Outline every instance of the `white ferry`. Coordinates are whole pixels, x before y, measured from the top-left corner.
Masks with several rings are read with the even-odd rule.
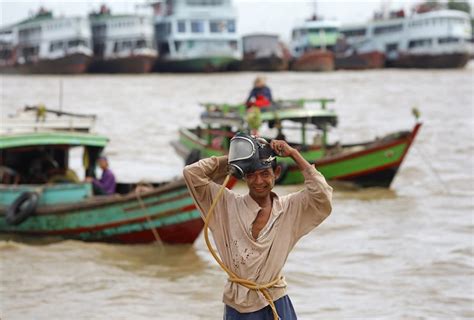
[[[156,61],[157,55],[157,51],[154,46],[154,34],[152,17],[145,15],[112,15],[109,8],[102,4],[99,12],[94,12],[89,15],[91,25],[94,56],[94,61],[90,68],[90,72],[121,73],[146,73],[151,71]]]
[[[90,48],[90,40],[91,36],[89,23],[86,18],[74,17],[53,17],[52,13],[41,8],[38,13],[34,16],[10,27],[12,35],[12,53],[15,60],[5,64],[0,69],[3,72],[36,73],[68,73],[72,74],[85,72],[92,57],[92,51]]]
[[[291,54],[293,58],[290,67],[293,71],[329,71],[335,69],[334,55],[333,51],[339,35],[340,22],[321,19],[317,18],[314,14],[312,18],[293,28],[291,38],[290,46]]]
[[[158,71],[197,72],[206,72],[227,70],[230,65],[235,63],[242,58],[240,39],[236,29],[236,12],[229,0],[165,0],[152,3],[154,11],[155,37],[159,55],[158,62],[156,66]]]
[[[385,53],[386,61],[386,66],[408,68],[463,68],[469,60],[471,29],[470,18],[468,14],[461,11],[444,9],[431,11],[418,10],[414,9],[412,15],[406,17],[403,11],[399,11],[390,18],[374,20],[364,24],[344,26],[340,29],[349,44],[356,45],[363,42]]]

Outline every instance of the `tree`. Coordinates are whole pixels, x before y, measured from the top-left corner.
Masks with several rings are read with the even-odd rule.
[[[469,14],[471,14],[471,7],[467,0],[449,0],[448,3],[448,9],[457,10],[465,12]]]

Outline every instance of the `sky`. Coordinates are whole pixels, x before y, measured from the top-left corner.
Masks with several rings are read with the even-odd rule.
[[[282,40],[288,41],[292,27],[312,15],[316,8],[317,14],[325,18],[337,20],[344,24],[350,23],[365,22],[371,18],[375,10],[379,10],[384,6],[393,10],[404,9],[409,11],[419,0],[320,0],[316,1],[310,0],[232,0],[238,15],[238,32],[242,35],[255,32],[265,32],[279,34]],[[137,11],[137,4],[144,4],[146,0],[129,1],[95,0],[68,0],[64,1],[48,0],[19,0],[15,1],[7,0],[0,0],[0,26],[11,24],[26,18],[42,6],[53,11],[54,15],[74,16],[81,15],[86,16],[91,10],[97,10],[102,3],[106,3],[111,9],[113,13],[133,13]],[[472,8],[474,5],[474,0],[470,0]]]

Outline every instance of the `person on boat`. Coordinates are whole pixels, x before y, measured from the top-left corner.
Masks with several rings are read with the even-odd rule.
[[[246,104],[248,108],[253,107],[257,107],[261,109],[269,108],[273,102],[272,98],[272,94],[270,88],[266,84],[264,77],[258,76],[254,82],[254,86],[249,95],[247,99]]]
[[[279,279],[276,284],[268,289],[280,319],[291,320],[296,319],[296,314],[286,290],[287,285],[281,272],[290,252],[298,240],[316,227],[328,217],[332,208],[332,189],[320,173],[302,157],[298,150],[288,145],[285,141],[273,140],[268,146],[281,157],[291,157],[296,163],[305,178],[304,190],[280,197],[272,191],[281,169],[269,152],[259,154],[260,161],[244,176],[248,189],[248,194],[242,195],[227,189],[218,200],[209,226],[222,261],[229,269],[243,279],[249,279],[261,285]],[[223,179],[228,173],[228,156],[213,157],[199,161],[184,168],[183,173],[187,186],[204,220],[221,186]],[[271,307],[261,293],[228,280],[225,286],[223,297],[225,305],[224,320],[237,319],[273,319]]]
[[[115,175],[114,174],[109,167],[109,163],[107,157],[103,156],[100,156],[97,163],[102,170],[102,175],[100,179],[98,179],[91,177],[87,177],[85,181],[92,182],[93,186],[94,194],[99,195],[107,195],[115,193],[116,185]]]

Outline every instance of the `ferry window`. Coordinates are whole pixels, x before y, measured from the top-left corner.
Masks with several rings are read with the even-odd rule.
[[[194,33],[203,33],[204,31],[204,22],[201,20],[193,20],[195,21],[191,21],[191,31]]]
[[[160,42],[158,48],[160,56],[161,55],[165,55],[170,53],[169,45],[168,42]]]
[[[52,42],[50,45],[50,52],[53,52],[54,51],[63,49],[63,42],[61,41],[57,41],[59,42]]]
[[[456,43],[460,42],[460,40],[459,38],[449,37],[444,37],[442,38],[438,38],[438,42],[439,44]]]
[[[237,49],[237,41],[230,41],[229,44],[232,49],[235,50]]]
[[[227,29],[229,33],[235,33],[236,31],[235,21],[233,20],[228,20],[227,23]]]
[[[156,36],[158,39],[162,39],[166,37],[166,36],[170,34],[170,23],[160,23],[155,26],[155,32]]]
[[[180,50],[180,46],[181,48],[182,41],[175,41],[174,43],[175,45],[175,49],[178,53]]]
[[[419,39],[415,40],[411,40],[408,45],[409,48],[424,47],[431,46],[432,43],[432,39]]]
[[[68,41],[68,47],[70,48],[75,47],[79,45],[79,40],[70,40],[72,41]]]
[[[374,30],[374,34],[381,34],[388,33],[397,32],[402,30],[403,26],[402,24],[396,24],[398,25],[393,25],[376,27]]]
[[[393,51],[397,51],[398,49],[398,44],[396,43],[389,43],[391,44],[387,44],[386,47],[386,51],[388,52]]]
[[[130,41],[123,41],[122,44],[122,49],[131,49],[132,47],[132,42]]]
[[[210,21],[210,32],[213,33],[221,33],[224,31],[225,27],[224,22],[222,21]]]
[[[185,33],[186,31],[186,25],[184,20],[179,20],[177,24],[179,34],[180,33]]]
[[[363,36],[365,35],[366,31],[366,29],[364,28],[360,29],[355,29],[342,31],[342,34],[346,36],[346,37]]]
[[[136,42],[136,48],[146,48],[146,41],[142,39],[138,40]]]

